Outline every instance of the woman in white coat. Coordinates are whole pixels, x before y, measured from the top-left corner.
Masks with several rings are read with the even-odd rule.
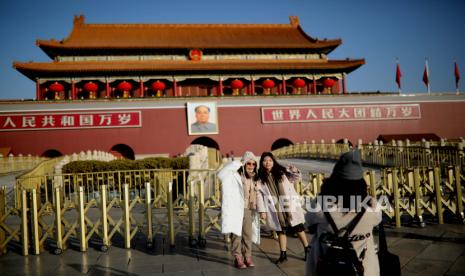
[[[321,235],[328,232],[333,233],[332,227],[324,215],[325,210],[329,214],[338,229],[342,229],[348,225],[356,216],[361,211],[361,207],[365,207],[365,212],[353,230],[348,238],[355,250],[358,258],[363,263],[364,276],[375,276],[379,275],[379,265],[372,232],[373,228],[381,222],[381,211],[375,207],[376,203],[368,197],[367,185],[363,177],[362,164],[359,150],[351,150],[341,156],[335,166],[331,175],[322,185],[320,194],[310,207],[306,215],[306,220],[310,227],[316,230],[311,241],[311,248],[309,257],[306,262],[306,276],[317,275],[318,260],[321,260],[320,244],[319,240]],[[360,205],[362,203],[368,206]]]
[[[233,161],[224,166],[217,174],[222,184],[222,234],[232,234],[231,240],[232,244],[231,248],[235,266],[241,269],[255,266],[252,257],[252,242],[258,244],[260,236],[259,219],[256,211],[257,207],[257,164],[256,159],[252,152],[246,152],[240,161]]]
[[[262,219],[265,219],[268,228],[277,232],[280,248],[280,256],[276,263],[287,261],[287,241],[286,232],[292,233],[296,233],[304,248],[306,258],[308,250],[308,243],[303,224],[305,222],[303,210],[301,206],[301,198],[294,189],[294,185],[289,180],[287,175],[294,176],[297,171],[291,172],[278,163],[271,152],[265,152],[261,155],[260,162],[260,167],[258,173],[259,179],[257,205],[258,211]]]

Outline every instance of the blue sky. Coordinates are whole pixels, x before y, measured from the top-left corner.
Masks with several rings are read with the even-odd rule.
[[[0,34],[2,38],[0,49],[0,82],[2,86],[0,93],[0,99],[35,98],[35,84],[30,80],[12,68],[13,61],[47,61],[51,60],[34,44],[37,39],[62,39],[67,37],[71,30],[74,15],[84,14],[88,23],[289,23],[289,15],[299,16],[302,27],[307,34],[315,38],[342,39],[344,43],[329,55],[330,59],[365,58],[366,64],[348,76],[347,91],[397,91],[395,80],[396,57],[399,59],[402,73],[402,87],[404,93],[426,93],[426,88],[422,81],[426,57],[429,61],[431,92],[455,92],[455,81],[453,71],[454,60],[458,63],[462,79],[460,87],[461,91],[465,91],[465,0],[303,0],[201,0],[197,1],[187,0],[42,0],[33,1],[17,0],[5,0],[0,2]]]

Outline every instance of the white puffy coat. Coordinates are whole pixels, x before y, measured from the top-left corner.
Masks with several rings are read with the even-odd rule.
[[[221,220],[222,233],[227,234],[232,233],[238,236],[242,236],[242,227],[244,212],[244,195],[242,179],[237,170],[243,165],[240,161],[232,161],[223,167],[218,173],[218,177],[221,182],[222,197]],[[259,218],[257,212],[253,210],[252,215],[252,242],[259,245],[260,239],[260,231]]]

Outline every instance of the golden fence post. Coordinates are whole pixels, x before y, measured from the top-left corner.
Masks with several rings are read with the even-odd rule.
[[[27,203],[27,191],[23,189],[22,191],[21,189],[21,232],[22,248],[22,252],[23,256],[27,256],[28,254],[28,248],[29,244],[28,237],[28,221],[27,210],[28,212]]]
[[[377,189],[376,184],[377,184],[375,178],[375,172],[376,171],[373,170],[369,171],[370,187],[370,193],[372,197],[376,199],[377,195],[376,190]]]
[[[6,212],[6,187],[1,187],[0,190],[0,218],[2,218]],[[5,231],[0,227],[0,251],[0,255],[6,253],[6,246],[4,247],[1,246],[5,241],[6,235]]]
[[[56,243],[57,249],[61,251],[65,248],[63,248],[63,244],[62,237],[63,239],[62,232],[61,210],[60,190],[60,187],[55,187],[55,216],[56,236]]]
[[[421,195],[422,197],[420,186],[420,169],[418,168],[414,168],[414,180],[415,200],[415,208],[417,217],[419,221],[420,226],[424,228],[425,224],[423,221],[421,205]]]
[[[191,244],[195,239],[194,235],[195,231],[195,194],[194,189],[195,189],[194,185],[194,181],[191,181],[189,187],[189,240]]]
[[[455,166],[455,183],[457,203],[457,214],[461,219],[463,224],[465,221],[465,219],[463,209],[462,194],[461,175],[461,171],[459,166]]]
[[[80,243],[80,248],[81,252],[85,252],[87,250],[86,229],[85,219],[84,202],[84,188],[81,186],[79,186],[78,189],[79,192],[78,197],[79,218],[80,230],[80,237],[79,235]]]
[[[202,179],[199,184],[199,216],[198,214],[199,220],[199,242],[202,243],[205,241],[205,234],[204,221],[205,217],[204,194],[204,184]]]
[[[455,174],[455,168],[453,166],[449,166],[447,169],[448,179],[447,177],[448,184],[449,182],[452,187],[453,185]]]
[[[48,176],[44,176],[43,180],[44,178],[44,180],[43,184],[45,197],[45,202],[50,202],[48,196],[48,182],[49,178]]]
[[[101,185],[101,206],[100,204],[101,210],[101,214],[102,234],[102,241],[104,248],[103,246],[104,252],[106,248],[107,249],[110,244],[109,242],[108,231],[107,202],[107,188],[106,184],[102,184],[104,185]]]
[[[167,203],[168,211],[168,221],[169,227],[168,231],[169,237],[170,246],[174,246],[175,245],[174,224],[174,217],[173,219],[174,214],[173,210],[172,193],[172,186],[173,182],[169,181],[171,182],[168,182]]]
[[[436,167],[434,169],[434,181],[436,196],[437,212],[438,218],[438,222],[439,224],[443,224],[443,213],[442,202],[441,185],[441,181],[440,168]]]
[[[370,183],[370,179],[369,172],[367,172],[363,171],[363,178],[366,184],[367,184],[367,188],[369,187],[371,182]]]
[[[397,169],[393,169],[391,173],[388,177],[392,177],[387,179],[392,183],[394,196],[394,207],[395,215],[396,227],[401,227],[401,223],[400,202],[400,195],[398,185],[398,179],[397,175],[398,171]]]
[[[0,214],[2,214],[6,213],[6,188],[7,187],[3,186],[1,187],[0,188]]]
[[[124,236],[125,248],[128,249],[130,248],[131,236],[130,222],[129,207],[129,184],[125,183],[124,185],[123,183],[123,192],[124,190],[123,199],[123,209],[124,215],[123,213],[124,221]]]
[[[37,201],[37,196],[36,189],[32,189],[31,194],[32,192],[32,211],[31,209],[32,217],[33,238],[34,252],[35,255],[39,255],[40,253],[39,231],[38,226],[39,228],[38,217],[38,211],[37,206],[38,208]]]
[[[323,183],[324,179],[324,174],[320,173],[316,176],[318,177],[317,182],[317,193],[318,195],[321,191],[321,187]]]
[[[153,245],[153,235],[152,216],[151,196],[151,187],[150,182],[146,182],[145,185],[145,192],[146,208],[147,228],[147,247],[151,248]]]
[[[301,180],[295,183],[296,192],[300,195],[302,195],[302,182]]]

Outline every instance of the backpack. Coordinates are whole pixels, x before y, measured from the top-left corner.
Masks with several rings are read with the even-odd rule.
[[[335,275],[354,276],[363,276],[364,272],[363,262],[358,256],[351,242],[348,238],[351,233],[358,223],[365,212],[365,208],[363,208],[350,223],[346,227],[345,233],[341,236],[342,229],[338,229],[329,213],[324,212],[325,216],[332,228],[334,233],[322,233],[319,238],[320,254],[316,267],[317,276]],[[362,251],[362,256],[365,254]]]

